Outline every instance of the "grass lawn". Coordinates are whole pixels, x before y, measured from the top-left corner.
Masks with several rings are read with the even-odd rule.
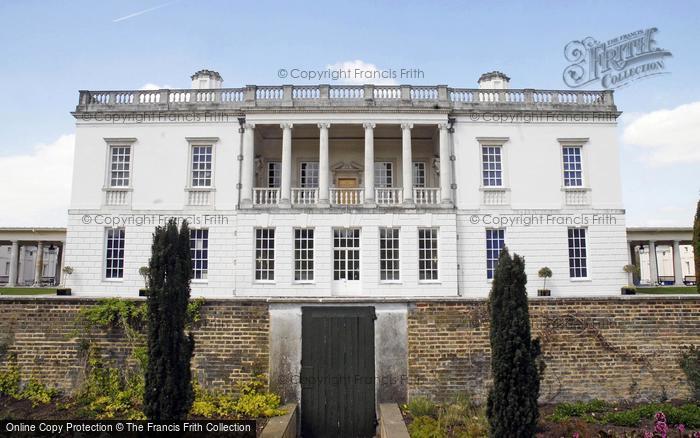
[[[698,290],[696,286],[661,286],[659,287],[637,287],[637,294],[698,294]]]
[[[0,287],[0,295],[5,296],[9,295],[16,296],[41,295],[56,295],[56,288],[40,288],[18,287]]]

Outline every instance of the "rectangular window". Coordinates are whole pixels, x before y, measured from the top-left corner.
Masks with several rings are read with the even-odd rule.
[[[588,278],[587,267],[586,231],[587,230],[583,228],[568,228],[569,269],[571,278]]]
[[[426,186],[426,166],[425,162],[413,162],[413,186],[418,188],[422,188]]]
[[[502,187],[502,163],[501,146],[482,146],[482,178],[483,186],[488,187]]]
[[[492,279],[500,256],[501,250],[505,244],[505,229],[486,229],[486,250],[487,272],[487,278]]]
[[[438,239],[437,241],[438,230],[434,228],[421,228],[418,230],[419,246],[419,280],[438,280]]]
[[[267,162],[267,184],[268,188],[279,188],[281,185],[281,162]]]
[[[385,281],[396,281],[400,280],[399,240],[399,228],[380,228],[380,280]]]
[[[295,281],[314,281],[314,229],[307,228],[305,229],[294,229],[294,235]]]
[[[563,169],[564,185],[567,187],[581,187],[583,184],[581,146],[567,146],[562,148],[563,164]]]
[[[106,230],[105,273],[105,279],[123,279],[124,263],[125,233],[125,228],[111,228]]]
[[[342,229],[333,229],[334,241],[333,245],[334,253],[334,280],[349,280],[354,281],[360,279],[359,263],[360,245],[360,230],[356,228],[344,228]]]
[[[300,188],[317,188],[319,183],[318,179],[319,173],[319,162],[300,162]]]
[[[130,180],[130,158],[131,146],[125,145],[115,145],[110,147],[110,187],[128,187]]]
[[[213,147],[210,145],[206,146],[192,146],[192,187],[211,187],[212,179],[212,159]]]
[[[206,280],[208,277],[208,229],[192,229],[190,232],[190,249],[192,265],[192,278],[195,280]]]
[[[255,231],[256,246],[255,275],[255,279],[261,281],[274,281],[275,255],[275,244],[274,240],[275,236],[275,228],[257,228]]]
[[[375,187],[380,188],[387,188],[393,186],[393,167],[391,162],[375,162]]]

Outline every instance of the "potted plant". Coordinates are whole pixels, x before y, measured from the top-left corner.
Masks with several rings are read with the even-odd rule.
[[[543,279],[543,288],[538,290],[538,296],[551,296],[551,290],[546,288],[546,282],[547,278],[552,278],[552,272],[550,268],[546,267],[542,267],[538,272],[538,276]]]
[[[622,295],[636,295],[636,288],[633,283],[633,279],[634,275],[638,275],[640,271],[639,267],[633,264],[628,264],[623,267],[624,272],[628,273],[628,285],[621,288]]]
[[[146,266],[141,266],[138,271],[141,276],[143,277],[144,281],[144,288],[139,289],[139,296],[147,296],[148,288],[148,280],[149,268]]]
[[[71,288],[64,287],[68,278],[74,271],[73,267],[69,266],[63,266],[62,271],[63,275],[61,283],[56,290],[56,294],[59,296],[71,296]],[[60,286],[63,285],[63,287]]]

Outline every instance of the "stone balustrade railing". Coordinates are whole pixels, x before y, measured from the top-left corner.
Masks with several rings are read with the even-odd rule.
[[[589,111],[616,111],[612,91],[509,89],[488,90],[484,89],[450,88],[446,86],[372,85],[315,85],[309,86],[284,85],[280,86],[247,86],[243,88],[221,89],[178,89],[114,91],[81,91],[76,112],[125,111],[153,111],[242,109],[260,107],[298,107],[305,108],[342,106],[361,107],[365,106],[394,108],[401,107],[464,109],[582,110]]]

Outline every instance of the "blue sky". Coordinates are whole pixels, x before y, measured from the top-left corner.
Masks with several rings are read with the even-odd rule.
[[[322,69],[334,63],[361,60],[382,69],[420,68],[426,77],[411,82],[473,88],[480,73],[497,69],[510,75],[512,87],[563,89],[562,72],[567,65],[562,49],[569,41],[590,36],[602,41],[643,28],[658,27],[657,44],[674,54],[666,63],[671,74],[640,81],[614,93],[618,108],[625,112],[619,129],[623,163],[624,199],[631,225],[690,225],[699,192],[700,142],[700,91],[695,82],[700,66],[697,44],[700,39],[700,2],[612,2],[606,1],[486,2],[414,1],[292,2],[136,1],[92,2],[0,1],[0,59],[4,60],[0,75],[0,118],[4,132],[0,140],[0,171],[51,160],[53,149],[68,150],[74,128],[70,111],[75,108],[79,89],[136,89],[148,84],[188,88],[190,74],[203,67],[220,71],[228,87],[252,84],[309,83],[277,78],[278,68]],[[30,178],[39,169],[26,169],[22,172],[4,172],[0,205],[18,204],[18,217],[0,216],[1,225],[63,225],[66,220],[31,208],[46,197],[45,186],[59,187],[60,175],[7,190],[9,177]],[[49,171],[61,173],[57,165]]]

